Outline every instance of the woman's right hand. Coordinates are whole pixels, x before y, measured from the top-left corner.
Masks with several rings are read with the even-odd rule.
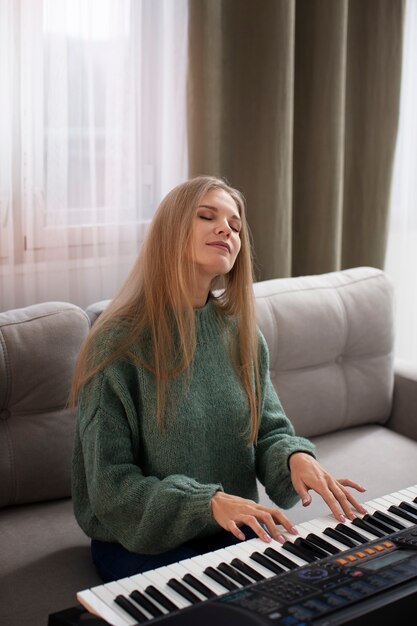
[[[297,534],[296,530],[289,519],[278,509],[262,505],[250,500],[241,497],[228,494],[221,491],[217,491],[211,501],[211,507],[213,516],[216,522],[224,529],[230,532],[237,538],[241,540],[245,540],[245,536],[240,527],[245,525],[250,527],[259,538],[266,542],[270,542],[272,538],[284,544],[286,540],[277,527],[278,524],[282,525],[290,534]]]

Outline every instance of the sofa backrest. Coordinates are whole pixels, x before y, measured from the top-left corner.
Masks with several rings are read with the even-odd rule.
[[[72,452],[74,425],[74,411],[66,407],[73,369],[81,344],[90,329],[88,315],[80,308],[68,303],[48,302],[0,313],[0,506],[33,502],[70,496],[70,461]]]
[[[258,322],[269,346],[271,378],[286,412],[300,435],[311,437],[361,424],[384,423],[390,415],[393,390],[393,286],[387,274],[377,268],[358,267],[320,275],[269,280],[254,284]]]

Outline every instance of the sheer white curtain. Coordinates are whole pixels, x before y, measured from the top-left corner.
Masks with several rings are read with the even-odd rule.
[[[112,297],[129,270],[138,251],[147,224],[160,200],[169,189],[187,177],[186,113],[187,0],[12,0],[0,1],[0,311],[48,300],[65,300],[84,306],[98,300]]]
[[[406,4],[401,97],[400,122],[395,158],[391,202],[391,213],[388,245],[385,268],[394,281],[396,309],[396,354],[400,358],[412,361],[417,364],[417,0],[408,0]]]

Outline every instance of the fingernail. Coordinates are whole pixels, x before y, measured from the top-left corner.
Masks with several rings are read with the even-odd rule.
[[[342,514],[341,513],[338,517],[338,518],[341,522],[345,522],[346,520],[345,516]]]
[[[290,532],[293,534],[298,534],[298,530],[294,527],[291,527]]]
[[[271,538],[270,535],[265,533],[264,536],[264,541],[269,542],[271,542]]]
[[[353,513],[351,514],[349,519],[352,521],[353,520],[357,517],[355,513]]]
[[[302,501],[303,506],[307,506],[309,503],[309,498],[305,497],[307,498],[303,498]]]
[[[245,540],[245,535],[243,533],[239,533],[238,538],[241,540]]]
[[[286,541],[285,537],[281,535],[278,537],[278,541],[282,544],[284,544]]]

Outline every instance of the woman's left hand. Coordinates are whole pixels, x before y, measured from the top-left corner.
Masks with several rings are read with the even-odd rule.
[[[320,464],[314,457],[306,453],[301,452],[297,452],[292,454],[289,460],[289,464],[293,486],[301,498],[303,506],[308,506],[312,500],[308,490],[313,490],[319,494],[327,504],[334,515],[339,521],[344,522],[346,517],[351,520],[355,518],[355,514],[352,507],[361,513],[367,513],[365,507],[358,502],[349,492],[346,487],[352,488],[364,493],[366,489],[357,483],[347,478],[334,479]]]

